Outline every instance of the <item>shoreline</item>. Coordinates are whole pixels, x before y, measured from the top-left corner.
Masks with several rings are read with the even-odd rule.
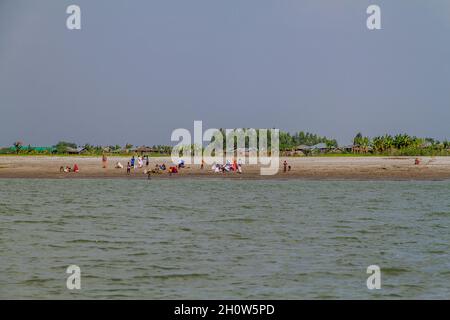
[[[281,157],[279,170],[277,174],[269,176],[260,176],[260,165],[243,165],[243,174],[233,172],[225,173],[214,173],[208,164],[202,171],[199,165],[188,165],[177,174],[170,176],[167,172],[151,175],[151,180],[188,178],[197,179],[258,180],[288,180],[292,179],[307,180],[393,180],[406,181],[410,180],[425,181],[435,181],[450,180],[450,157],[418,157],[422,163],[418,165],[413,164],[416,157]],[[132,169],[130,175],[126,174],[126,166],[130,158],[118,157],[110,157],[106,169],[102,168],[101,157],[56,156],[52,157],[26,156],[0,157],[0,178],[41,179],[148,179],[144,171],[147,167]],[[154,157],[149,159],[149,169],[153,169],[155,165],[164,163],[168,166],[172,165],[171,157]],[[65,173],[59,171],[60,166],[72,166],[76,163],[81,171],[77,173]],[[282,162],[286,160],[293,170],[287,172],[283,172]],[[124,169],[115,169],[114,165],[118,160],[125,166]]]

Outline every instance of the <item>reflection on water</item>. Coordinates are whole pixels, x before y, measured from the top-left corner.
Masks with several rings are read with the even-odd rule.
[[[450,182],[340,181],[279,181],[165,180],[7,180],[0,180],[0,298],[130,298],[163,299],[168,298],[205,299],[250,298],[254,299],[357,298],[450,298],[450,232]],[[66,289],[66,268],[73,263],[81,267],[83,289],[74,292]],[[373,264],[380,265],[382,273],[382,290],[369,291],[366,286],[366,268]]]

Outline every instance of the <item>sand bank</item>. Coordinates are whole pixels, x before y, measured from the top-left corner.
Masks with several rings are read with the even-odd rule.
[[[299,158],[289,157],[280,159],[280,169],[277,175],[271,176],[261,176],[259,165],[243,165],[243,174],[232,173],[222,174],[212,172],[210,165],[201,170],[199,165],[189,165],[178,174],[169,177],[168,173],[151,175],[153,179],[164,178],[177,178],[188,177],[203,178],[270,179],[343,179],[366,180],[443,180],[450,179],[450,157],[420,157],[421,165],[414,165],[414,157],[305,157]],[[131,175],[126,175],[126,169],[115,169],[114,164],[119,161],[126,167],[129,158],[109,157],[107,169],[102,168],[101,157],[69,157],[27,156],[0,156],[0,178],[53,178],[57,179],[78,178],[105,178],[144,179],[148,177],[144,174],[145,166],[140,169],[132,170]],[[167,167],[172,164],[169,157],[150,158],[149,168],[154,168],[155,164],[165,163]],[[72,166],[76,163],[80,169],[80,173],[60,173],[60,166]],[[282,166],[283,160],[287,160],[292,170],[284,174]]]

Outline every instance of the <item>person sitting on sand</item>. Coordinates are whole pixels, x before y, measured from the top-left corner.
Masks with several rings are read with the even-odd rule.
[[[169,169],[169,174],[171,175],[173,173],[178,173],[178,168],[175,166],[171,166]]]
[[[421,159],[417,158],[415,160],[415,165],[420,165],[420,160]]]
[[[156,165],[154,169],[150,171],[153,173],[159,173],[160,169],[158,165]]]
[[[166,168],[165,164],[162,164],[160,167],[161,170],[164,171],[166,170]]]
[[[76,164],[74,164],[73,172],[78,173],[79,171],[78,165]]]
[[[185,167],[185,163],[184,160],[180,159],[182,160],[179,161],[178,168],[184,168]]]
[[[123,165],[119,162],[117,162],[115,166],[116,169],[122,169],[123,167]]]

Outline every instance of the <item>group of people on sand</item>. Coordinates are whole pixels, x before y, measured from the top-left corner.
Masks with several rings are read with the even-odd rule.
[[[156,164],[155,165],[154,169],[144,170],[144,173],[154,173],[156,174],[164,172],[167,169],[165,164],[163,163],[162,165]]]
[[[291,171],[291,165],[288,165],[287,161],[285,160],[283,163],[283,172]]]
[[[148,169],[149,163],[149,156],[139,156],[137,157],[133,156],[127,164],[127,175],[131,175],[131,169],[136,169],[143,168],[145,163],[146,168],[143,173],[148,175],[149,180],[152,173],[153,174],[160,174],[168,171],[169,175],[171,175],[179,172],[179,169],[184,168],[185,164],[184,160],[180,160],[177,166],[170,166],[168,169],[165,164],[156,164],[153,169]],[[123,168],[122,164],[119,161],[116,165],[116,168]]]
[[[143,168],[145,163],[146,168],[143,173],[148,175],[149,180],[151,174],[159,174],[163,173],[167,171],[170,175],[179,173],[180,169],[186,168],[185,161],[180,158],[179,162],[175,165],[167,167],[164,163],[160,165],[161,164],[156,164],[153,169],[148,169],[149,163],[149,156],[137,156],[137,157],[133,155],[131,159],[127,162],[126,171],[127,175],[131,175],[131,170],[134,169]],[[214,173],[219,173],[236,172],[242,175],[242,161],[240,158],[237,162],[234,158],[233,161],[227,160],[224,165],[220,164],[213,164],[212,169]],[[69,172],[79,172],[79,168],[77,164],[74,164],[73,168],[69,166],[60,166],[60,172],[68,173]],[[105,154],[102,154],[102,167],[107,169],[107,158]],[[124,165],[120,162],[116,162],[115,167],[117,169],[123,169]],[[202,159],[201,167],[202,171],[206,162]],[[290,165],[289,168],[290,171]]]
[[[138,168],[142,168],[144,165],[144,161],[147,168],[149,165],[149,160],[148,156],[138,156],[137,158],[134,156],[132,156],[129,163],[128,161],[127,168],[129,165],[131,169],[131,167],[134,169]]]
[[[153,170],[144,170],[144,173],[147,174],[149,180],[150,178],[151,180],[151,174],[161,174],[165,172],[167,169],[167,171],[171,177],[172,174],[176,174],[180,171],[178,170],[185,167],[184,162],[185,161],[181,161],[177,166],[170,166],[168,169],[164,163],[162,165],[156,164]]]
[[[212,169],[214,173],[218,173],[237,172],[238,174],[242,174],[242,161],[240,158],[237,162],[234,158],[233,161],[227,160],[225,164],[225,165],[215,163],[214,165],[213,163]],[[202,162],[202,167],[200,168],[203,168],[203,164]]]
[[[148,156],[140,156],[136,157],[133,155],[131,159],[127,163],[127,174],[131,174],[131,169],[135,169],[144,167],[144,162],[147,167],[149,166],[149,160]],[[116,162],[115,167],[117,169],[123,169],[124,167],[122,163],[120,162]]]
[[[68,173],[71,172],[78,173],[79,171],[78,165],[76,164],[75,163],[72,169],[70,166],[64,166],[66,167],[62,166],[60,168],[60,172]]]

